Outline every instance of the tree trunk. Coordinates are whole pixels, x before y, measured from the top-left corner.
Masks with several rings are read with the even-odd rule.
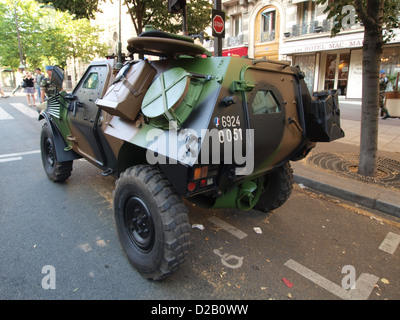
[[[379,72],[383,49],[382,23],[383,17],[383,0],[369,0],[368,5],[368,14],[372,16],[375,23],[364,23],[365,30],[364,33],[363,56],[362,105],[361,128],[360,153],[358,173],[367,176],[375,176],[377,172],[377,163],[376,159],[377,155],[378,138],[379,100]]]

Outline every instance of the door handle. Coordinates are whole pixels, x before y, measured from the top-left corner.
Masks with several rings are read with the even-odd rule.
[[[291,117],[288,118],[288,122],[291,126],[291,124],[294,124],[297,129],[298,129],[302,134],[303,130],[298,122],[295,118]]]

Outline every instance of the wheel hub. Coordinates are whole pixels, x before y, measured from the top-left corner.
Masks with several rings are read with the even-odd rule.
[[[140,198],[136,196],[132,196],[127,202],[125,207],[124,218],[126,231],[129,237],[133,244],[143,252],[147,252],[151,250],[154,244],[154,235],[155,235],[153,222],[152,217],[146,205]]]
[[[45,145],[46,155],[46,159],[49,166],[52,167],[54,166],[54,159],[53,150],[53,146],[52,142],[50,138],[48,138],[47,140],[46,138]]]

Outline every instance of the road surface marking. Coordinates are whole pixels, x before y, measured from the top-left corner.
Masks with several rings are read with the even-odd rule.
[[[8,162],[13,161],[22,160],[22,157],[20,156],[26,155],[40,153],[40,150],[35,150],[31,151],[23,152],[18,153],[0,154],[0,163],[4,162]]]
[[[4,109],[0,107],[0,120],[3,120],[14,119],[11,115],[7,113]]]
[[[227,231],[236,237],[240,239],[247,237],[247,234],[244,232],[236,228],[229,224],[214,216],[213,216],[208,219],[208,220],[218,226]]]
[[[346,300],[367,300],[379,278],[376,276],[370,274],[362,273],[356,281],[355,285],[355,289],[347,290],[323,277],[309,269],[305,267],[291,259],[284,264],[284,265],[295,271],[304,277],[339,297]]]
[[[26,155],[40,153],[40,150],[33,150],[31,151],[21,152],[17,153],[1,154],[0,155],[0,160],[1,158],[16,157]]]
[[[400,235],[390,232],[389,232],[380,246],[379,249],[386,252],[390,254],[393,254],[397,248],[400,242]]]
[[[18,160],[22,160],[22,157],[10,157],[8,158],[4,158],[0,159],[0,163],[7,162],[15,161]]]
[[[12,106],[19,111],[24,114],[31,118],[38,118],[39,115],[37,111],[29,107],[22,103],[10,103],[11,107]]]
[[[213,252],[221,258],[221,263],[227,267],[231,268],[232,269],[240,268],[242,266],[244,258],[233,255],[226,254],[222,254],[218,249],[214,249]],[[232,260],[236,263],[229,263],[230,260]]]

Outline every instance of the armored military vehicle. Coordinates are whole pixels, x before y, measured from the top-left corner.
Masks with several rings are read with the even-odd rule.
[[[116,227],[121,244],[129,260],[145,278],[161,279],[178,269],[188,254],[190,227],[187,208],[181,197],[206,208],[236,208],[242,210],[260,210],[266,212],[280,207],[291,195],[293,180],[290,162],[304,158],[318,141],[328,142],[344,136],[341,128],[337,93],[333,91],[316,92],[311,96],[306,87],[303,72],[286,61],[257,60],[237,57],[216,57],[189,38],[156,31],[149,31],[127,41],[132,59],[125,62],[120,71],[114,71],[114,60],[92,62],[71,94],[60,90],[47,103],[39,118],[44,120],[40,141],[44,169],[49,179],[55,182],[63,182],[71,175],[73,160],[83,157],[101,169],[103,175],[113,175],[117,178],[113,201]],[[55,83],[62,81],[61,70],[55,66],[53,74]],[[134,53],[146,58],[133,60]]]

